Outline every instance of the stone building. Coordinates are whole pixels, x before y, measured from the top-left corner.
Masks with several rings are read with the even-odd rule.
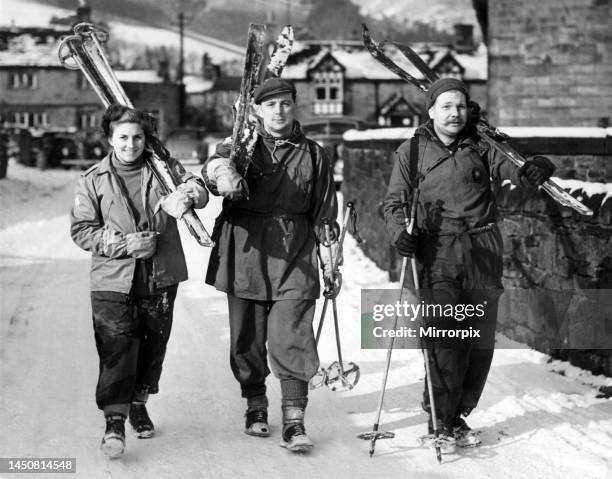
[[[488,1],[489,86],[488,101],[492,123],[508,126],[518,125],[557,126],[609,126],[612,114],[612,34],[610,29],[612,14],[612,0],[543,0],[536,2],[509,0]]]
[[[353,41],[337,42],[311,41],[295,46],[283,75],[295,83],[298,93],[298,116],[305,122],[322,121],[345,117],[358,119],[371,126],[416,126],[424,116],[424,101],[420,92],[378,63],[360,43]],[[469,47],[458,49],[453,45],[421,44],[412,46],[429,66],[441,76],[453,76],[461,78],[467,83],[472,97],[486,109],[487,54],[484,45],[474,45],[473,40]],[[394,46],[387,46],[386,50],[390,57],[417,77],[422,78]]]

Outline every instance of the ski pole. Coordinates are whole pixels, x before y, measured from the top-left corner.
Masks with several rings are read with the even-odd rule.
[[[349,373],[356,373],[356,380],[352,383],[346,379],[346,373],[343,368],[341,348],[339,333],[338,317],[335,299],[325,296],[324,302],[315,338],[315,344],[318,346],[328,305],[330,299],[332,299],[337,350],[339,359],[338,364],[339,377],[344,386],[350,389],[355,386],[359,378],[359,367],[350,362],[351,367]],[[339,236],[336,240],[338,243],[338,251],[336,257],[334,258],[330,247],[329,252],[332,278],[330,282],[334,285],[338,271],[340,259],[342,255],[344,239],[349,228],[349,221],[355,222],[355,212],[353,202],[347,202],[347,206],[343,218],[342,226]],[[328,385],[329,371],[335,363],[326,370],[322,369],[316,374],[322,378],[317,381],[310,380],[310,389],[315,389],[324,384]],[[322,221],[324,227],[325,237],[325,242],[330,246],[332,242],[330,237],[331,231],[329,219],[325,218]],[[352,225],[353,233],[357,234],[356,227]]]
[[[360,375],[358,366],[350,361],[348,370],[345,369],[342,354],[339,325],[336,298],[331,296],[336,344],[337,347],[338,361],[330,366],[327,371],[327,386],[333,391],[337,390],[336,383],[336,379],[340,380],[342,387],[350,390],[357,384]],[[330,264],[335,265],[335,267],[332,267],[330,280],[332,285],[336,283],[337,266],[341,255],[340,245],[335,260],[330,247],[328,252]],[[331,230],[329,222],[325,222],[324,227],[327,241],[331,246]],[[346,224],[348,220],[348,208],[342,233],[344,234],[346,230]],[[337,375],[330,374],[335,368],[337,364]],[[349,373],[353,376],[351,381],[347,377]],[[340,242],[345,238],[342,236]]]
[[[392,432],[379,431],[379,427],[388,376],[395,336],[391,336],[388,347],[385,366],[375,422],[372,431],[358,434],[358,437],[365,440],[370,440],[370,445],[369,456],[373,456],[377,439],[393,438],[396,435]],[[407,199],[407,192],[402,189],[401,196],[401,200],[404,212],[404,223],[407,233],[412,233],[414,226],[416,215],[416,202],[418,195],[418,190],[415,189],[413,201],[411,208],[411,215],[408,216],[406,207]],[[400,278],[400,292],[398,301],[401,305],[403,294],[403,288],[407,266],[408,258],[403,257]],[[396,311],[393,322],[392,330],[396,330],[398,319],[398,315]]]
[[[429,352],[427,348],[423,346],[422,348],[422,352],[424,356],[425,368],[428,389],[428,393],[432,417],[434,436],[434,444],[436,453],[436,457],[439,463],[441,463],[441,452],[438,440],[439,434],[433,389],[431,378],[431,373],[429,361]],[[415,294],[418,298],[420,288],[419,283],[416,261],[415,256],[410,257]],[[418,197],[418,191],[415,191],[412,208],[414,212],[414,206]],[[407,215],[407,207],[404,200],[403,205],[404,214]],[[407,230],[410,235],[413,230],[410,226]],[[411,226],[414,226],[412,219],[411,220]]]

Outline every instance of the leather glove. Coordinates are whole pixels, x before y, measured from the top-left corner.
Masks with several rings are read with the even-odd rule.
[[[178,185],[177,190],[184,192],[192,202],[192,207],[198,209],[204,208],[209,200],[208,193],[203,185],[199,184],[195,181],[188,181]]]
[[[330,224],[330,239],[329,239],[332,244],[338,240],[340,235],[340,227],[338,223],[334,221],[333,224]],[[328,244],[328,240],[326,237],[325,228],[323,224],[315,231],[319,243],[326,245]]]
[[[481,114],[481,108],[479,104],[474,101],[470,100],[467,106],[468,114],[468,122],[475,124],[480,120]]]
[[[527,182],[527,186],[537,187],[541,185],[553,175],[555,168],[554,164],[545,156],[538,155],[528,160],[519,168],[518,173],[519,177],[524,184],[523,179]]]
[[[130,233],[124,236],[127,244],[127,254],[137,259],[146,259],[152,257],[156,250],[157,236],[158,238],[159,233],[154,231],[144,231],[142,232]]]
[[[414,234],[409,234],[407,231],[403,230],[396,241],[395,244],[399,254],[405,257],[413,257],[416,251],[418,243],[418,236]]]
[[[331,247],[320,245],[320,249],[321,265],[323,273],[323,277],[325,288],[323,293],[325,297],[332,299],[336,297],[340,291],[342,280],[341,274],[337,270],[335,273],[333,282],[332,279],[332,266],[330,259],[329,249],[331,248],[331,254],[337,266],[341,265],[343,262],[343,258],[340,252],[338,243],[331,243]]]
[[[234,165],[226,158],[216,158],[208,163],[206,169],[206,174],[210,182],[214,184],[218,193],[225,198],[231,200],[248,199],[249,195],[248,186],[245,179],[238,173]]]
[[[177,219],[182,218],[183,214],[191,208],[193,201],[188,195],[185,190],[177,189],[168,195],[161,198],[155,208],[154,213],[157,213],[161,207],[167,214]]]
[[[113,258],[117,258],[126,255],[126,240],[123,234],[115,230],[108,229],[104,229],[102,235],[102,254],[108,257]]]

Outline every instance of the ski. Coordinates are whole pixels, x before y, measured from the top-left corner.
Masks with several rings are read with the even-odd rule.
[[[88,23],[79,23],[74,28],[75,34],[63,38],[58,47],[58,54],[60,62],[65,68],[81,71],[99,97],[103,105],[107,107],[112,103],[117,103],[133,109],[133,104],[129,99],[111,67],[101,44],[108,40],[108,33],[92,24]],[[153,154],[147,160],[148,166],[167,194],[176,190],[180,182],[179,176],[183,171],[172,171],[167,160],[172,156],[156,136],[146,145],[151,148]],[[214,242],[193,208],[191,208],[181,217],[191,233],[201,246],[213,246]],[[177,168],[183,169],[179,162]]]
[[[293,28],[287,24],[281,31],[276,41],[275,46],[267,66],[265,78],[280,77],[290,55],[292,50],[294,39],[294,35]]]
[[[382,45],[373,40],[367,26],[363,23],[363,42],[370,54],[384,66],[404,80],[419,88],[422,92],[426,92],[431,83],[438,79],[438,75],[432,71],[413,49],[406,45],[393,43],[399,50],[425,78],[425,80],[418,79],[408,73],[396,63],[384,52]],[[496,128],[489,124],[481,117],[475,125],[480,138],[519,167],[525,163],[525,158],[509,144],[509,137]],[[563,206],[570,207],[582,215],[593,216],[593,211],[583,204],[552,180],[548,179],[541,187],[551,198]]]
[[[231,140],[232,146],[229,159],[236,165],[238,171],[243,177],[246,175],[257,140],[256,117],[252,111],[252,101],[254,90],[260,83],[262,66],[265,62],[264,41],[266,29],[265,25],[255,24],[250,24],[249,29],[246,55],[243,76],[239,96],[237,102],[234,127]],[[264,73],[264,79],[280,76],[285,66],[292,49],[294,38],[292,26],[285,26],[277,38],[274,49]]]
[[[248,32],[247,47],[242,80],[239,95],[235,107],[234,125],[231,140],[230,160],[236,167],[241,176],[245,177],[251,157],[257,138],[255,124],[251,119],[252,97],[255,89],[259,82],[261,69],[264,59],[264,39],[266,29],[265,25],[250,23]]]

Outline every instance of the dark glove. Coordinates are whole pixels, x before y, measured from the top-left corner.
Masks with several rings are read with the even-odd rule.
[[[417,248],[418,240],[418,236],[414,234],[410,234],[404,230],[400,234],[395,244],[399,254],[406,257],[410,257],[414,256]]]
[[[152,257],[156,250],[157,237],[160,233],[153,231],[145,231],[141,232],[138,232],[125,235],[127,246],[127,254],[137,259],[146,259]]]
[[[468,109],[467,107],[468,115],[468,122],[475,124],[476,123],[480,120],[481,114],[481,108],[479,104],[471,100],[470,100],[468,104]]]
[[[529,186],[540,186],[551,177],[554,172],[555,168],[554,164],[545,156],[538,155],[526,161],[519,169],[518,173],[520,178],[522,178],[526,180]]]

